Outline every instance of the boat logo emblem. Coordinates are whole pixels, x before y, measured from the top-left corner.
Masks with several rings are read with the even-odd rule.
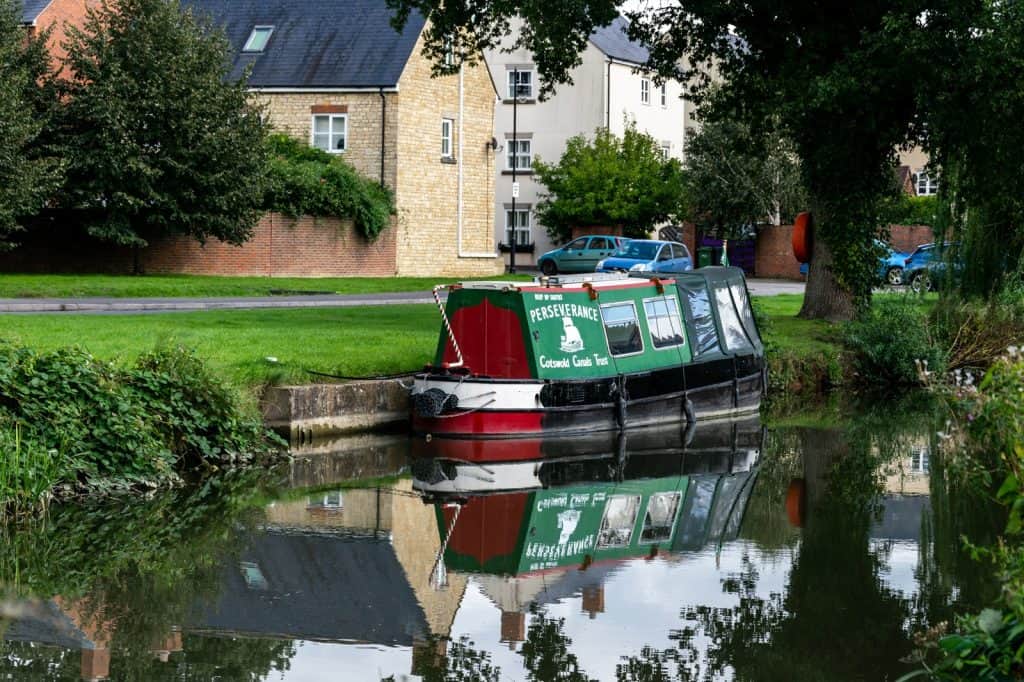
[[[560,350],[569,353],[575,353],[584,349],[583,341],[580,333],[570,317],[563,317],[563,334],[560,338]]]
[[[574,509],[569,509],[559,513],[557,519],[558,528],[560,529],[559,545],[565,545],[570,539],[577,526],[581,516],[580,510]]]

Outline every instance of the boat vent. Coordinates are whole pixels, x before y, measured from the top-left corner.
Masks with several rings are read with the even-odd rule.
[[[628,274],[616,272],[614,273],[590,273],[571,275],[542,276],[534,278],[534,283],[543,286],[557,287],[578,285],[589,282],[594,283],[621,281],[628,279]]]

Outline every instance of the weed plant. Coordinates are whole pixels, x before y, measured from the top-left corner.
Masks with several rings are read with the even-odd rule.
[[[906,386],[918,385],[922,380],[918,367],[927,367],[928,372],[942,374],[947,364],[947,352],[929,321],[927,312],[913,296],[897,296],[878,300],[844,329],[844,341],[854,355],[853,363],[856,377],[861,383]]]
[[[242,462],[267,449],[270,442],[257,416],[243,410],[235,393],[220,383],[191,351],[173,346],[145,354],[127,368],[98,360],[78,347],[42,352],[3,342],[0,351],[0,507],[44,499],[60,483],[69,490],[151,487],[178,482],[183,473],[198,467],[209,468]]]

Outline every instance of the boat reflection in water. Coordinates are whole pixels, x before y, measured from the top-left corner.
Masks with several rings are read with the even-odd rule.
[[[652,559],[718,545],[736,537],[756,480],[764,430],[757,417],[736,421],[700,422],[689,431],[662,428],[629,432],[621,436],[528,441],[436,440],[414,447],[413,487],[434,505],[441,546],[431,579],[436,588],[445,586],[449,571],[479,574],[475,579],[502,611],[502,640],[521,641],[527,607],[582,593],[584,610],[593,614],[603,609],[602,581],[621,562],[635,558]]]

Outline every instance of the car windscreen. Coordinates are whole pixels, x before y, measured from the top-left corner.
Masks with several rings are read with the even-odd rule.
[[[648,242],[630,242],[619,249],[614,255],[618,257],[634,258],[648,260],[652,260],[656,255],[659,244]]]

